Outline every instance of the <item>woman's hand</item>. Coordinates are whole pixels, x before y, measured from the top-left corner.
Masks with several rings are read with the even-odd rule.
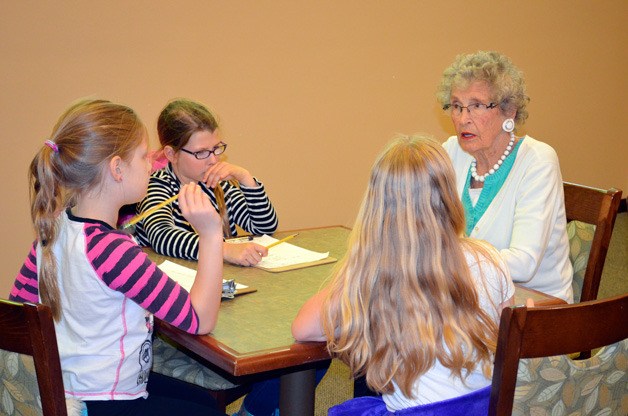
[[[195,183],[189,183],[181,187],[179,195],[179,206],[183,215],[190,223],[199,235],[210,233],[214,233],[218,230],[221,230],[221,219],[212,204],[208,196],[204,193],[199,185]]]
[[[254,243],[231,243],[225,242],[223,245],[223,259],[230,263],[242,266],[253,266],[259,263],[268,253],[268,249],[264,246]]]
[[[211,189],[215,188],[220,181],[224,181],[234,179],[245,186],[250,187],[256,187],[257,185],[252,175],[245,169],[239,166],[223,161],[219,161],[210,167],[205,173],[202,181]]]

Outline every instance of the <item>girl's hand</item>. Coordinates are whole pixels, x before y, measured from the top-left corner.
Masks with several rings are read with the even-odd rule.
[[[198,266],[194,282],[189,292],[192,305],[199,318],[198,333],[202,335],[213,330],[216,324],[222,291],[222,273],[223,269],[222,252],[222,231],[221,218],[211,203],[209,198],[197,183],[190,183],[182,186],[179,195],[179,206],[184,216],[194,228],[199,235],[198,252]]]
[[[225,242],[223,245],[223,258],[230,263],[242,266],[253,266],[259,263],[268,253],[268,249],[264,246],[254,243],[237,243],[237,244]]]
[[[211,189],[215,188],[220,181],[235,179],[236,180],[245,186],[250,187],[256,187],[257,185],[252,175],[245,169],[239,166],[223,161],[219,161],[210,167],[205,173],[202,181]]]
[[[202,190],[198,184],[194,183],[189,183],[181,187],[178,200],[183,215],[190,223],[199,235],[207,233],[214,233],[217,231],[222,232],[221,220],[219,215],[216,211],[208,197]]]

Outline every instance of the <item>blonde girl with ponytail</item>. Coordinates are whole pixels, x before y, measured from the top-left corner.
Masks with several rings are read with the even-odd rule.
[[[202,254],[194,284],[189,293],[157,268],[131,236],[115,228],[120,207],[140,201],[145,195],[150,173],[146,129],[134,111],[127,107],[104,100],[83,100],[74,104],[64,112],[29,167],[31,212],[36,238],[11,290],[10,299],[21,302],[40,302],[50,307],[54,318],[66,399],[84,401],[90,416],[127,414],[146,415],[177,414],[216,415],[215,404],[210,397],[191,401],[149,392],[159,389],[164,380],[161,376],[151,377],[152,355],[153,315],[189,333],[209,333],[216,323],[222,288],[222,236],[220,219],[207,197],[195,183],[181,186],[179,200],[182,214],[199,233],[199,250]],[[169,388],[175,394],[185,391],[188,387],[175,381]]]

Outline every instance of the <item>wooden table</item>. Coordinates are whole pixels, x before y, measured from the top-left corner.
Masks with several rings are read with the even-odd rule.
[[[284,416],[305,416],[314,414],[315,371],[312,364],[330,358],[323,343],[296,343],[291,334],[291,324],[302,304],[318,290],[329,276],[336,263],[277,273],[268,272],[255,268],[246,268],[225,264],[223,277],[256,288],[257,292],[247,294],[222,302],[217,325],[211,335],[197,336],[188,334],[162,322],[158,323],[157,330],[187,350],[191,351],[234,376],[251,375],[273,370],[281,370],[280,413]],[[290,243],[319,252],[329,252],[331,256],[339,259],[344,255],[350,230],[341,226],[301,230],[298,236]],[[539,292],[516,286],[516,303],[524,303],[526,298],[532,297],[538,306],[565,303],[561,300]],[[167,260],[195,268],[197,263],[158,255],[149,250],[151,258],[158,263]],[[274,237],[281,238],[291,232],[278,232]]]

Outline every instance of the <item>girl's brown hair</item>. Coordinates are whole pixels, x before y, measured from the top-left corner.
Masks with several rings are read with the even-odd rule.
[[[169,102],[159,115],[157,126],[158,134],[162,148],[169,146],[176,152],[180,151],[188,142],[191,136],[195,133],[201,131],[207,131],[212,133],[219,127],[216,118],[206,107],[199,103],[185,99],[179,99]],[[225,237],[231,237],[231,230],[227,213],[223,190],[219,183],[214,189],[214,193],[218,207],[219,213],[222,219],[223,233]],[[232,181],[233,186],[237,186],[237,181]]]
[[[57,237],[57,217],[65,209],[74,205],[77,197],[85,192],[97,191],[101,184],[105,167],[114,156],[119,156],[126,161],[130,161],[134,150],[141,142],[146,130],[136,113],[130,108],[103,100],[83,100],[74,104],[62,114],[53,129],[49,144],[42,146],[31,163],[29,171],[31,214],[37,238],[41,245],[42,254],[38,281],[41,302],[51,307],[54,319],[59,320],[61,311],[56,262],[52,250]]]

